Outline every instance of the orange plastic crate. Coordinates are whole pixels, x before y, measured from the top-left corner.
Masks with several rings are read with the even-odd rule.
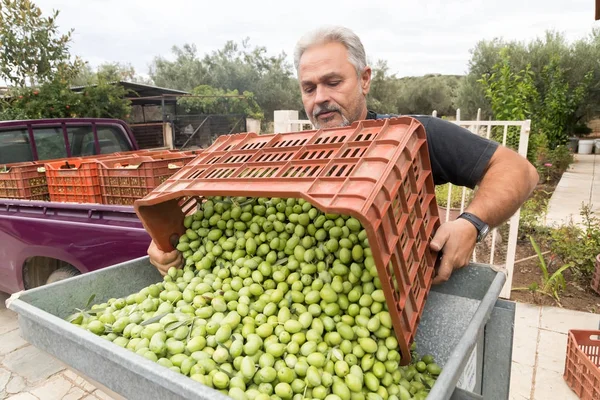
[[[600,399],[600,341],[598,338],[600,335],[600,330],[569,330],[567,349],[564,372],[563,376],[569,386],[577,395],[581,400],[596,400]]]
[[[148,155],[138,157],[116,158],[99,161],[99,172],[102,200],[104,204],[132,205],[136,199],[142,198],[189,162],[193,160],[194,156],[174,153],[156,154],[148,153]]]
[[[181,235],[185,230],[183,224],[184,216],[195,211],[195,206],[202,196],[229,196],[303,198],[324,212],[349,215],[358,219],[366,230],[401,352],[402,364],[407,365],[411,359],[410,348],[431,286],[437,255],[427,244],[440,223],[424,127],[414,118],[402,117],[393,119],[356,122],[350,127],[258,136],[253,133],[222,136],[193,161],[145,197],[135,202],[135,210],[150,235],[162,250],[173,250],[169,238],[174,234]],[[191,197],[180,207],[180,201],[187,196]]]
[[[24,162],[0,166],[0,198],[5,198],[49,201],[50,199],[47,183],[44,165],[43,163],[29,162]]]
[[[171,152],[171,150],[165,149],[158,150],[146,149],[140,149],[142,150],[137,150],[113,153],[114,156],[131,156],[136,157],[148,155],[153,154],[166,154]]]
[[[87,203],[102,203],[98,174],[98,161],[94,158],[82,159],[79,158],[75,159],[68,159],[46,163],[46,174],[51,201],[60,202]]]
[[[591,286],[594,291],[600,295],[600,253],[596,258],[595,266],[595,270],[594,274],[592,278]]]

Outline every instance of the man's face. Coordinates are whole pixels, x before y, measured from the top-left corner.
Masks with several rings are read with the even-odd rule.
[[[316,128],[327,128],[347,126],[358,120],[365,119],[367,112],[365,97],[369,90],[370,85],[371,69],[367,66],[359,78],[353,65],[349,62],[347,49],[341,43],[328,43],[321,45],[314,46],[305,51],[300,60],[299,67],[299,78],[303,103],[307,114],[310,120]]]

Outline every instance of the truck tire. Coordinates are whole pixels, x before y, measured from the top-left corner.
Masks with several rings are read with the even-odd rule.
[[[63,266],[52,272],[48,278],[46,284],[57,282],[75,276],[80,275],[80,271],[75,268],[71,266]]]

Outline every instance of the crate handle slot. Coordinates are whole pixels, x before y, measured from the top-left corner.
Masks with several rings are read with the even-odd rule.
[[[76,165],[74,164],[69,164],[69,162],[67,161],[65,161],[64,165],[61,165],[60,169],[77,169]]]
[[[179,169],[183,167],[184,165],[185,164],[181,161],[177,162],[173,162],[168,164],[168,169]]]
[[[600,332],[598,331],[594,332],[590,332],[589,335],[589,336],[586,337],[587,339],[593,342],[597,342],[600,343]]]

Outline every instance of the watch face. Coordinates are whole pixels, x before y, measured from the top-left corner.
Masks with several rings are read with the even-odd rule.
[[[478,240],[481,241],[486,237],[489,232],[489,226],[487,225],[485,225],[482,229],[479,235]]]

